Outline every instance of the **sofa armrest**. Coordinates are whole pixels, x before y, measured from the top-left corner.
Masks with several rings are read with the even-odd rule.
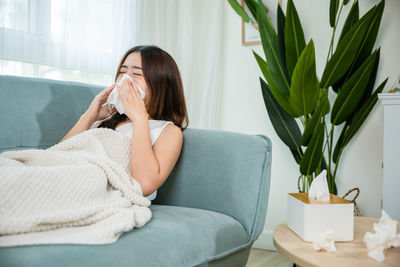
[[[250,241],[254,241],[259,236],[263,229],[266,215],[269,192],[271,161],[271,141],[264,135],[249,135],[223,131],[196,129],[185,129],[184,134],[184,143],[181,156],[172,172],[165,183],[158,191],[158,197],[152,202],[156,204],[180,206],[204,209],[222,213],[230,216],[237,220],[242,225],[249,235]]]

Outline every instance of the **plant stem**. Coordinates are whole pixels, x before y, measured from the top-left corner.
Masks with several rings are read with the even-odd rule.
[[[328,146],[328,151],[329,149],[329,140],[328,142],[329,138],[329,135],[328,130],[326,124],[325,125],[325,133],[327,137],[327,139],[324,145],[322,152],[324,155],[326,147]]]
[[[305,120],[305,126],[304,124],[305,128],[308,124],[310,119],[308,115],[306,115],[304,116]]]
[[[322,99],[322,98],[327,97],[328,97],[328,90],[327,88],[323,88],[322,90],[321,88],[322,93],[319,98],[319,103],[321,103]],[[324,154],[328,143],[328,136],[327,138],[327,139],[323,147],[322,152]],[[325,122],[325,133],[327,137],[328,135],[329,137],[327,126]],[[326,115],[327,114],[323,115],[325,121],[325,117]],[[329,100],[328,101],[329,103]]]
[[[344,5],[344,1],[342,1],[338,15],[336,19],[335,24],[333,28],[332,38],[331,39],[330,46],[329,48],[327,57],[326,61],[327,63],[330,57],[333,53],[333,48],[334,38],[336,30],[337,25],[341,14],[342,9]]]
[[[334,127],[334,123],[332,123],[330,132],[328,134],[326,126],[325,128],[327,136],[327,140],[325,144],[323,150],[323,154],[327,145],[328,147],[328,166],[327,175],[329,190],[331,192],[333,192],[334,188],[334,179],[336,172],[337,167],[337,163],[335,164],[335,168],[333,176],[332,175],[331,171],[332,161],[332,153],[333,141]],[[329,49],[327,55],[326,64],[328,63],[329,59],[333,54],[333,47],[336,30],[344,4],[344,1],[342,1],[339,11],[339,12],[336,18],[335,24],[333,28],[332,36]],[[327,87],[325,93],[327,94],[329,90]]]
[[[332,177],[331,171],[332,155],[333,137],[334,130],[334,126],[332,123],[331,130],[328,137],[330,140],[328,147],[328,168],[327,173],[328,185],[330,185],[329,191],[332,192],[333,192],[333,186],[331,181]]]
[[[338,165],[343,149],[343,146],[339,151],[338,157],[336,162],[334,171],[333,176],[333,180],[335,179]]]

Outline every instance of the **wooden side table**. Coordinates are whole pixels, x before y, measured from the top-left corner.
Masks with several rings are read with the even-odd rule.
[[[274,244],[281,254],[285,256],[296,264],[303,267],[310,266],[348,266],[355,267],[376,266],[380,267],[387,266],[400,266],[400,247],[387,249],[384,250],[385,260],[380,263],[369,257],[365,242],[363,240],[366,231],[373,232],[373,223],[378,222],[380,219],[365,217],[354,217],[354,240],[351,242],[335,242],[336,252],[317,251],[313,249],[312,243],[305,242],[288,227],[286,223],[281,224],[275,228],[273,236]],[[399,223],[398,232],[400,227]]]

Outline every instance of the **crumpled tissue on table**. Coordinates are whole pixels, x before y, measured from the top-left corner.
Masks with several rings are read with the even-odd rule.
[[[313,248],[316,250],[326,250],[327,252],[331,252],[336,251],[336,249],[333,238],[333,230],[327,230],[325,231],[320,233],[316,239],[316,240],[313,241]]]
[[[106,104],[110,111],[111,107],[111,106],[115,107],[120,114],[124,114],[125,112],[122,101],[120,97],[116,86],[112,91],[108,97]],[[124,85],[123,83],[125,79],[132,81],[134,80],[129,76],[130,75],[124,74],[122,78],[118,83],[118,86],[121,87],[122,91],[124,91]],[[144,92],[136,82],[136,85],[140,94],[142,99],[146,96]]]
[[[312,182],[309,191],[308,196],[310,200],[324,201],[328,202],[330,200],[330,196],[326,175],[327,174],[326,170],[323,170]]]
[[[378,223],[374,223],[373,227],[376,233],[367,232],[365,233],[364,240],[368,249],[368,256],[374,259],[379,262],[384,262],[385,256],[383,252],[385,248],[397,247],[400,246],[400,234],[396,234],[398,221],[392,219],[388,216],[384,210],[382,210],[382,215]]]

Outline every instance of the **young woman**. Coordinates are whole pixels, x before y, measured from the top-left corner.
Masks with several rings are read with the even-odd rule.
[[[133,82],[124,80],[124,92],[118,85],[117,87],[126,114],[120,114],[114,109],[110,112],[104,104],[116,83],[101,91],[94,99],[87,110],[75,125],[60,142],[89,129],[94,126],[110,128],[127,135],[132,139],[130,166],[130,174],[138,181],[141,186],[143,194],[151,200],[155,198],[157,189],[163,184],[172,170],[180,154],[183,140],[182,131],[188,126],[188,118],[184,96],[183,86],[178,68],[172,57],[160,48],[153,46],[137,46],[127,51],[121,60],[116,74],[115,81],[119,81],[124,73],[132,78]],[[138,84],[145,94],[144,100],[140,96],[137,86]]]

